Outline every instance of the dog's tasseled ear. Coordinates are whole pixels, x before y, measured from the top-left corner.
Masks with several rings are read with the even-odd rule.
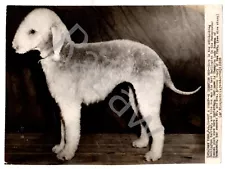
[[[52,36],[52,40],[54,55],[52,59],[55,61],[59,61],[60,59],[60,52],[62,48],[65,41],[66,37],[67,30],[63,29],[62,28],[60,25],[55,25],[51,27]]]

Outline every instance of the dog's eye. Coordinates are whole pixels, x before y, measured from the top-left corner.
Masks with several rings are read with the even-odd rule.
[[[32,29],[30,31],[29,29],[29,34],[31,34],[32,35],[36,33],[36,30]]]

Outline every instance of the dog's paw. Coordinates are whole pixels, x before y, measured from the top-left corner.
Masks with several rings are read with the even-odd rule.
[[[149,142],[148,141],[147,139],[140,138],[138,139],[134,141],[133,141],[132,145],[133,147],[142,148],[147,147]]]
[[[63,150],[59,153],[57,154],[57,158],[60,160],[64,161],[67,160],[71,160],[74,156],[74,152],[73,151],[64,149],[65,150]]]
[[[155,161],[156,161],[160,159],[162,155],[163,154],[156,152],[150,151],[146,153],[145,157],[146,161],[152,161],[150,160]]]
[[[64,146],[65,145],[59,144],[57,145],[56,145],[52,148],[52,152],[57,154],[61,151],[63,150]]]

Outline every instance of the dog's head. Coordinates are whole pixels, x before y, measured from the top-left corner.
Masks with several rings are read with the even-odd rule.
[[[62,47],[64,43],[65,39],[70,40],[71,40],[70,37],[69,32],[66,27],[58,16],[52,11],[48,9],[40,8],[32,11],[26,16],[19,26],[15,34],[12,44],[13,47],[16,51],[16,53],[23,54],[29,51],[33,50],[37,50],[41,52],[41,57],[46,57],[46,53],[49,53],[46,51],[53,50],[54,54],[53,57],[54,60],[58,60],[60,59],[59,54]]]

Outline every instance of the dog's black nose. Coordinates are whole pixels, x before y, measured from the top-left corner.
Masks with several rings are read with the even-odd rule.
[[[15,50],[19,50],[19,45],[18,45],[14,42],[12,42],[12,45]]]
[[[19,50],[19,45],[17,45],[15,46],[14,47],[15,50]]]

